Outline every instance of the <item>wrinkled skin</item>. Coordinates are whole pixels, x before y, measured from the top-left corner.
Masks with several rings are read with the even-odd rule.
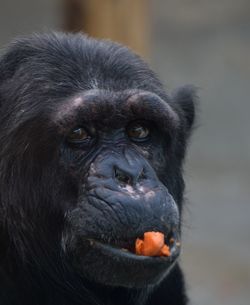
[[[193,87],[183,87],[168,97],[156,76],[140,58],[124,47],[108,42],[89,39],[81,35],[50,34],[21,39],[10,46],[0,58],[0,227],[0,281],[1,287],[0,304],[74,305],[78,304],[129,305],[133,304],[160,305],[186,305],[186,298],[182,274],[177,262],[180,250],[176,243],[172,244],[170,257],[148,257],[135,254],[135,240],[146,232],[153,231],[164,233],[166,244],[171,238],[180,243],[184,184],[182,174],[182,167],[187,143],[194,120],[194,101],[195,93]]]

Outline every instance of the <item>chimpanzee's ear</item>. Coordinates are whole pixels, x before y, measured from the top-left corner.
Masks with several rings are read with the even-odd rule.
[[[186,122],[186,127],[187,127],[189,131],[192,127],[194,123],[196,111],[197,99],[198,101],[197,94],[197,88],[191,85],[187,85],[179,88],[174,91],[172,95],[172,98],[174,102],[174,104],[176,104],[179,106],[181,113],[184,118]]]
[[[31,53],[29,46],[25,39],[20,39],[20,41],[16,39],[7,47],[1,50],[0,55],[0,90],[2,86],[4,86],[5,82],[12,78],[15,73],[22,63],[22,62],[26,60],[28,55]],[[1,105],[1,95],[0,96],[0,107]],[[1,90],[0,93],[1,94]]]

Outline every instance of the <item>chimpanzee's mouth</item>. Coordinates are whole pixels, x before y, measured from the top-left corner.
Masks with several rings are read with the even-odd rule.
[[[96,282],[107,283],[113,286],[136,287],[142,287],[160,282],[163,277],[173,268],[180,254],[180,235],[176,228],[171,233],[167,234],[151,231],[139,234],[134,238],[120,238],[116,240],[94,238],[90,237],[78,236],[75,244],[72,244],[67,253],[69,263],[75,265],[81,275],[87,276]],[[166,237],[161,242],[170,250],[166,255],[161,253],[154,255],[136,251],[136,242],[138,239],[146,241],[145,233],[159,233]]]
[[[165,244],[169,250],[169,255],[150,255],[138,254],[136,250],[136,242],[137,238],[123,239],[115,240],[111,240],[107,243],[99,240],[91,239],[92,238],[87,239],[91,248],[105,249],[106,251],[110,251],[114,254],[124,255],[127,257],[143,259],[145,258],[152,259],[156,259],[157,257],[161,259],[165,259],[178,256],[180,251],[180,242],[179,233],[172,231],[166,235],[164,239]],[[137,237],[143,241],[143,234]]]

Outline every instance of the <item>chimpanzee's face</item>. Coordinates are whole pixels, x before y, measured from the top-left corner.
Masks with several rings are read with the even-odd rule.
[[[178,207],[171,193],[171,189],[175,177],[168,177],[169,189],[166,178],[168,174],[167,170],[172,161],[171,154],[174,136],[179,125],[179,117],[170,106],[154,94],[144,91],[136,91],[110,92],[95,90],[90,90],[64,102],[53,115],[59,131],[64,139],[61,144],[61,162],[64,168],[76,190],[75,205],[66,212],[66,228],[63,234],[62,244],[65,252],[79,271],[92,280],[110,285],[139,287],[158,282],[169,270],[179,255],[179,212]],[[137,255],[135,247],[137,237],[142,239],[144,232],[163,232],[166,245],[170,246],[170,257],[164,257]]]

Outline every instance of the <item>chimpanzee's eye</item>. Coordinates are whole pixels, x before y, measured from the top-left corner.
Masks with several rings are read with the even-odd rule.
[[[149,128],[142,123],[133,123],[128,126],[127,131],[128,136],[133,140],[138,141],[143,141],[148,139],[150,134],[150,132]]]
[[[86,130],[86,129],[82,127],[78,127],[74,129],[67,135],[67,141],[74,144],[81,143],[90,140],[91,137],[90,136]]]

